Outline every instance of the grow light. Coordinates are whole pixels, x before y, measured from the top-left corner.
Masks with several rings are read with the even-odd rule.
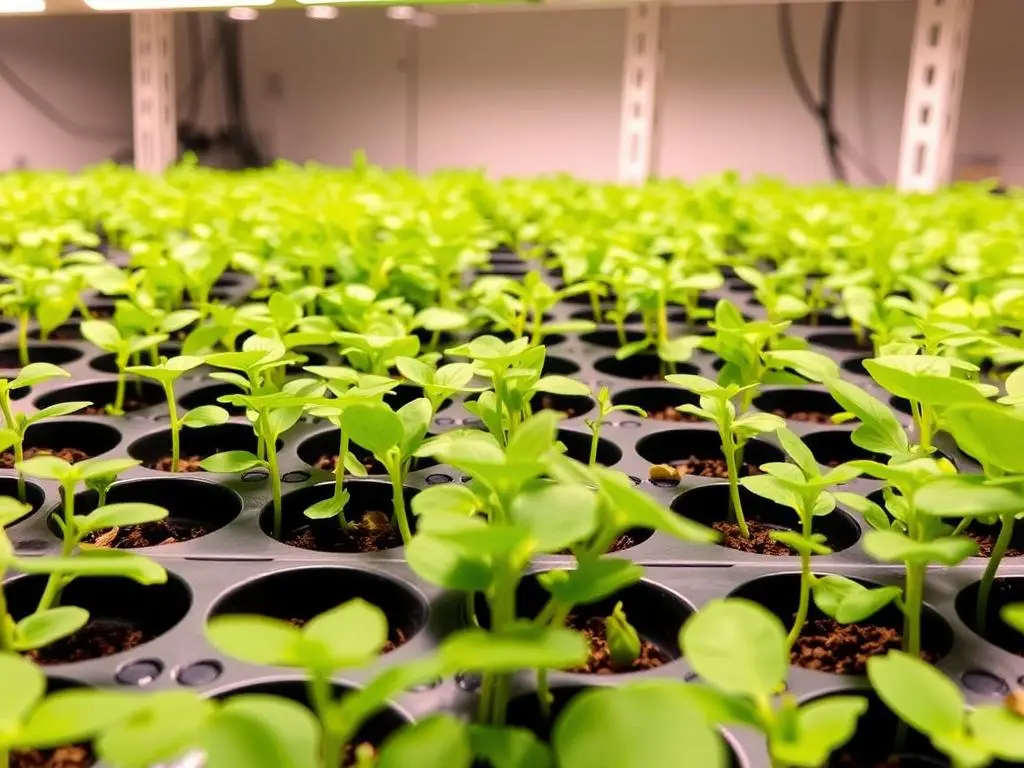
[[[158,10],[177,10],[230,8],[238,5],[238,0],[92,0],[85,0],[86,4],[93,10],[99,11],[122,12]],[[244,5],[251,6],[266,6],[273,5],[276,0],[248,0]]]
[[[0,0],[0,14],[17,13],[40,13],[46,11],[46,5],[45,0]]]

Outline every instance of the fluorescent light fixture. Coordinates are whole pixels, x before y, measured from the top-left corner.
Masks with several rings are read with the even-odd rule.
[[[123,12],[157,10],[223,9],[228,9],[238,4],[236,0],[85,0],[86,4],[93,10],[100,11]],[[246,4],[250,6],[269,6],[274,4],[275,0],[247,0]]]
[[[40,13],[46,11],[46,5],[45,0],[0,0],[0,14],[17,13]]]
[[[339,14],[338,8],[333,6],[316,5],[307,7],[305,13],[308,18],[316,20],[332,20],[337,18]]]
[[[231,8],[225,13],[231,20],[238,21],[252,21],[258,18],[259,14],[259,11],[251,7],[240,6]]]

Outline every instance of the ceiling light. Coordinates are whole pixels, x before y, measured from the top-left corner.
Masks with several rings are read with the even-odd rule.
[[[238,0],[91,0],[84,0],[91,9],[98,11],[112,11],[121,12],[130,11],[169,10],[232,8]],[[248,5],[257,6],[268,6],[273,4],[276,0],[247,0]]]
[[[46,11],[46,5],[45,0],[0,0],[0,14],[15,13],[40,13]]]
[[[308,18],[316,20],[331,20],[337,18],[339,14],[338,8],[333,6],[314,5],[307,8],[305,12]]]
[[[259,17],[259,11],[254,8],[242,6],[244,7],[232,7],[225,13],[229,18],[235,21],[252,21]]]

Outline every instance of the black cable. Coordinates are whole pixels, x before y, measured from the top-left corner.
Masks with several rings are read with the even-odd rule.
[[[0,77],[25,101],[57,127],[70,135],[87,140],[104,142],[123,139],[124,131],[107,130],[83,125],[64,114],[61,110],[35,90],[6,63],[0,59]]]
[[[244,167],[258,167],[264,165],[262,156],[252,136],[248,121],[240,63],[241,59],[241,44],[238,24],[225,18],[219,18],[218,27],[223,53],[222,61],[223,67],[225,96],[228,124],[225,129],[228,140],[238,154]]]
[[[819,58],[819,90],[821,95],[820,112],[825,146],[833,178],[844,184],[847,180],[846,168],[839,156],[839,140],[835,129],[833,103],[835,84],[835,68],[838,51],[838,34],[841,23],[843,6],[841,2],[830,2],[827,6]]]

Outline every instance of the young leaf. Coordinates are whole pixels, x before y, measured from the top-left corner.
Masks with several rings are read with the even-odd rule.
[[[577,485],[546,483],[536,488],[525,490],[514,498],[510,511],[510,522],[529,530],[538,552],[552,553],[560,551],[589,538],[596,530],[598,520],[596,495],[585,487]]]
[[[93,404],[91,401],[69,401],[71,402],[55,403],[27,416],[26,420],[26,424],[31,424],[51,418],[60,417],[74,413]]]
[[[436,512],[446,512],[459,515],[469,516],[481,508],[481,503],[477,496],[466,486],[453,484],[431,486],[418,493],[412,498],[411,506],[413,513],[420,517]]]
[[[605,618],[606,637],[611,658],[613,663],[620,668],[628,668],[639,657],[641,650],[641,642],[638,634],[634,627],[630,624],[623,608],[623,604],[620,600],[614,607],[612,614]]]
[[[299,703],[271,695],[245,694],[230,698],[202,735],[207,766],[244,766],[248,768],[307,768],[318,764],[317,756],[321,730],[311,711]]]
[[[235,450],[214,454],[201,461],[200,465],[205,471],[223,473],[240,473],[258,467],[266,467],[267,463],[251,452],[242,450]]]
[[[47,697],[31,713],[17,735],[17,745],[22,748],[51,748],[90,739],[99,732],[125,719],[139,706],[140,698],[127,692],[86,688],[63,690]]]
[[[874,614],[886,605],[898,599],[902,593],[901,588],[892,586],[869,588],[843,576],[835,575],[824,575],[812,583],[815,604],[826,614],[842,624],[849,624],[865,620]]]
[[[540,584],[551,593],[555,599],[567,605],[581,605],[599,601],[640,580],[643,576],[644,568],[628,560],[613,558],[597,558],[582,561],[573,570],[556,570],[541,572],[537,577]]]
[[[304,514],[307,518],[314,519],[328,519],[338,517],[346,505],[350,497],[350,493],[346,489],[339,497],[334,495],[313,504],[304,510]]]
[[[543,628],[528,622],[518,621],[500,632],[490,632],[474,628],[459,631],[449,637],[441,644],[439,653],[443,663],[453,668],[484,672],[512,673],[524,668],[568,669],[584,663],[588,652],[586,643],[580,634],[564,628]]]
[[[342,430],[347,433],[352,441],[379,457],[384,456],[389,450],[402,442],[404,435],[404,426],[400,417],[387,406],[381,403],[356,403],[342,410],[340,421]]]
[[[977,542],[965,537],[943,537],[924,542],[916,541],[893,530],[885,531],[876,530],[867,532],[863,539],[863,547],[869,556],[881,562],[910,562],[927,564],[936,563],[951,567],[976,554],[978,550]]]
[[[1004,607],[1001,613],[1001,618],[1008,624],[1024,635],[1024,603]]]
[[[385,741],[375,764],[376,768],[408,768],[413,765],[423,768],[470,768],[473,758],[468,725],[453,716],[441,714],[432,716],[399,730]]]
[[[249,615],[223,615],[211,618],[207,624],[205,633],[209,642],[223,653],[249,663],[279,666],[294,666],[299,662],[298,651],[302,638],[302,630],[286,622],[266,617]]]
[[[932,737],[955,738],[963,732],[965,720],[965,702],[957,686],[944,674],[926,662],[899,651],[891,651],[884,656],[874,656],[868,660],[867,671],[872,687],[885,704],[905,722],[917,730]]]
[[[321,663],[329,664],[330,671],[364,664],[376,657],[387,641],[388,625],[384,612],[375,605],[356,597],[313,618],[303,629],[303,644],[308,648],[310,643],[318,643],[322,650]]]
[[[44,673],[32,662],[16,654],[0,653],[0,677],[4,682],[4,695],[0,696],[0,733],[16,733],[19,725],[42,698],[46,688],[46,679]],[[6,739],[0,735],[0,744],[7,744]]]
[[[25,460],[17,464],[16,469],[23,474],[31,477],[61,481],[75,473],[75,468],[67,462],[55,456],[47,455],[38,455]]]
[[[552,375],[541,377],[535,386],[536,391],[561,395],[576,396],[585,396],[590,394],[590,389],[586,384],[565,376]]]
[[[76,631],[86,624],[89,618],[87,610],[74,606],[61,606],[31,614],[18,622],[15,628],[15,641],[14,650],[25,651],[44,647]]]
[[[73,468],[82,480],[88,480],[92,478],[119,474],[126,470],[139,465],[139,461],[133,459],[121,458],[101,459],[91,458],[77,463]]]
[[[199,746],[202,732],[215,712],[214,703],[191,691],[160,691],[140,698],[137,709],[128,717],[103,733],[93,742],[97,753],[104,762],[122,768],[144,768],[165,763],[181,756],[188,750]]]
[[[868,702],[864,697],[838,695],[826,697],[803,705],[796,712],[795,730],[788,737],[770,739],[770,749],[773,757],[782,764],[802,768],[816,768],[826,764],[833,751],[849,741],[856,731],[858,719],[867,710]]]
[[[89,320],[81,323],[79,327],[83,337],[96,346],[107,352],[117,352],[123,343],[121,335],[113,324],[103,321]]]
[[[900,422],[886,405],[855,385],[837,378],[830,378],[823,382],[831,395],[845,410],[856,415],[861,422],[851,435],[851,440],[857,445],[869,451],[890,456],[900,456],[909,452],[909,440]]]
[[[507,726],[503,727],[470,725],[470,735],[473,754],[486,761],[494,768],[553,768],[553,759],[549,747],[527,729]]]
[[[985,464],[1012,473],[1024,473],[1024,459],[1021,455],[1020,447],[1024,434],[1024,415],[1017,409],[1000,407],[987,402],[953,405],[943,414],[941,420],[942,425],[953,437],[961,449]]]
[[[8,389],[15,389],[32,386],[54,378],[68,378],[71,374],[58,366],[48,363],[38,362],[40,363],[30,363],[22,368],[16,377],[9,382]]]
[[[122,527],[150,522],[163,519],[169,515],[167,509],[153,504],[136,502],[110,504],[99,507],[87,515],[77,516],[75,522],[80,531],[88,532],[117,527]]]
[[[777,618],[759,604],[740,599],[713,600],[684,624],[680,637],[680,645],[685,657],[698,675],[716,688],[726,693],[758,698],[775,695],[784,683],[789,663],[785,630]]]
[[[230,418],[230,414],[225,409],[212,405],[203,405],[195,408],[185,413],[180,420],[180,425],[184,427],[193,428],[198,428],[225,423]]]

